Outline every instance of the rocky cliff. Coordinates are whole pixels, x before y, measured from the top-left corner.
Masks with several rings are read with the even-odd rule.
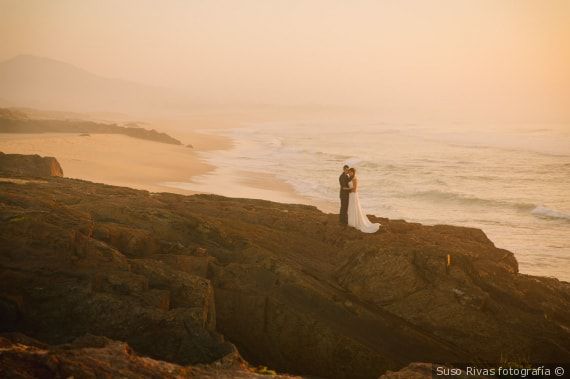
[[[337,225],[337,215],[323,213],[313,207],[206,195],[184,196],[165,193],[153,193],[57,177],[29,180],[21,177],[18,181],[0,181],[0,332],[21,332],[50,344],[63,344],[89,333],[127,342],[137,353],[179,364],[210,363],[239,351],[246,360],[289,373],[334,378],[376,378],[387,370],[398,370],[413,362],[462,363],[524,360],[530,362],[570,362],[570,284],[553,279],[520,274],[513,253],[496,247],[480,230],[442,225],[430,226],[372,217],[383,225],[380,233],[370,235]]]

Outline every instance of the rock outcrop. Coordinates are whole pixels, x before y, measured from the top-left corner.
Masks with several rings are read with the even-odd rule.
[[[237,356],[217,361],[209,365],[182,366],[139,356],[124,342],[114,341],[107,338],[88,335],[79,338],[68,344],[54,346],[50,346],[20,334],[0,334],[0,377],[5,378],[33,379],[38,378],[127,378],[131,379],[160,378],[195,378],[228,379],[265,378],[265,375],[258,374]],[[290,376],[275,375],[277,379],[294,378]]]
[[[207,195],[184,196],[165,193],[158,194],[64,178],[47,178],[40,182],[0,182],[0,323],[2,331],[18,331],[51,344],[67,343],[88,333],[127,342],[137,353],[179,364],[210,363],[235,352],[234,343],[245,360],[289,373],[334,378],[376,378],[388,370],[396,371],[413,362],[465,363],[523,359],[530,362],[570,362],[570,284],[553,279],[519,274],[514,254],[494,246],[480,230],[449,226],[430,226],[372,217],[383,225],[381,232],[371,235],[338,226],[336,215],[322,213],[314,207]]]
[[[6,154],[0,152],[0,175],[38,177],[48,177],[52,176],[61,177],[63,176],[63,171],[58,161],[53,157],[42,157],[38,155]]]

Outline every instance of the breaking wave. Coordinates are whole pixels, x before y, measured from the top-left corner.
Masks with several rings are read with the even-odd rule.
[[[551,209],[541,205],[536,207],[530,212],[534,215],[538,217],[545,218],[557,219],[561,219],[570,221],[570,213],[567,213]]]
[[[505,207],[515,209],[521,211],[532,211],[537,205],[526,203],[519,203],[496,199],[489,199],[477,197],[472,195],[450,192],[435,190],[429,190],[415,193],[410,196],[427,199],[435,201],[444,201],[460,203],[466,205],[477,206],[500,207]]]

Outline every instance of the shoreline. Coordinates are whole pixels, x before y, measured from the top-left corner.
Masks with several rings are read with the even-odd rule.
[[[166,127],[162,129],[180,136],[185,145],[170,145],[153,141],[142,140],[127,136],[114,134],[92,134],[88,136],[81,136],[75,133],[0,133],[0,151],[5,153],[32,154],[55,157],[62,166],[65,177],[156,192],[168,192],[185,195],[202,194],[214,194],[229,197],[236,197],[260,199],[284,203],[295,203],[313,205],[325,212],[331,211],[331,207],[314,201],[296,192],[293,186],[271,174],[252,171],[246,169],[237,171],[216,166],[208,162],[200,153],[232,149],[235,142],[229,137],[207,132],[207,129],[195,130],[180,130]],[[224,127],[239,128],[238,122]],[[194,148],[187,148],[185,144],[191,144]],[[158,128],[157,122],[151,125]]]
[[[225,197],[258,199],[271,201],[288,204],[303,204],[316,206],[321,210],[323,209],[309,199],[299,194],[294,190],[293,186],[272,174],[243,170],[235,171],[231,169],[220,167],[215,167],[214,169],[203,174],[194,176],[187,181],[183,182],[164,182],[159,184],[168,189],[167,193],[173,190],[180,190],[195,194],[199,193],[220,195]]]
[[[40,133],[34,134],[4,133],[0,134],[0,151],[5,153],[32,154],[55,157],[62,166],[65,177],[127,187],[155,192],[170,192],[189,195],[195,192],[162,186],[159,183],[170,180],[187,180],[193,176],[208,173],[216,168],[199,158],[197,152],[223,149],[231,147],[230,141],[224,137],[210,136],[190,132],[185,135],[185,140],[193,144],[194,148],[136,139],[128,136],[105,134],[93,134],[89,136],[82,136],[72,133]]]
[[[72,133],[10,134],[0,134],[0,151],[5,153],[32,154],[56,157],[62,166],[65,177],[159,193],[171,193],[183,195],[212,194],[233,198],[261,199],[286,204],[303,204],[313,206],[327,214],[338,214],[338,204],[333,201],[323,201],[305,196],[297,192],[293,185],[273,174],[240,169],[219,167],[209,163],[206,157],[201,156],[200,152],[214,152],[232,148],[236,143],[229,137],[214,134],[204,134],[195,130],[189,130],[184,133],[185,141],[195,143],[195,149],[142,140],[120,135],[92,135],[86,138]],[[468,225],[449,222],[445,224],[481,229],[491,239],[504,248],[515,252],[522,273],[553,277],[568,281],[564,266],[542,265],[539,256],[525,246],[512,245],[512,239],[502,227],[493,228],[488,225]],[[393,219],[400,219],[432,226],[442,224],[436,220],[432,222],[416,218],[386,216]],[[548,255],[547,259],[561,259],[556,255]]]
[[[66,177],[74,178],[156,192],[169,192],[185,195],[203,193],[234,197],[260,198],[271,201],[312,205],[325,212],[336,212],[336,206],[302,195],[289,183],[271,174],[251,171],[246,167],[241,170],[225,170],[208,161],[203,153],[233,149],[236,142],[233,138],[217,133],[221,129],[238,129],[249,124],[299,119],[299,109],[268,109],[255,107],[251,109],[203,109],[177,115],[138,118],[134,116],[118,115],[107,115],[69,114],[65,111],[54,114],[41,111],[33,117],[53,119],[65,117],[79,118],[97,122],[116,123],[135,122],[144,128],[166,133],[181,141],[181,146],[163,144],[125,136],[122,140],[118,135],[92,134],[86,138],[74,133],[0,133],[0,151],[7,153],[32,154],[56,157],[62,166]],[[319,112],[304,110],[302,120],[321,120],[324,116]],[[355,117],[352,113],[339,112],[337,117]]]
[[[217,132],[221,130],[232,130],[246,127],[253,122],[246,119],[238,119],[231,122],[226,119],[219,123],[208,123],[199,125],[194,131],[202,136],[224,139],[228,144],[223,148],[197,151],[198,158],[204,163],[213,167],[210,171],[194,175],[186,181],[181,182],[175,181],[163,182],[159,184],[169,191],[175,190],[190,193],[198,193],[215,194],[220,196],[267,200],[282,203],[311,205],[316,207],[324,213],[334,213],[338,210],[333,204],[306,196],[296,190],[293,185],[269,172],[247,170],[247,166],[242,169],[222,167],[210,162],[207,156],[199,156],[203,153],[214,150],[232,150],[238,143],[237,139]],[[169,129],[172,133],[183,134],[175,129]],[[257,120],[268,122],[269,118],[265,120]]]

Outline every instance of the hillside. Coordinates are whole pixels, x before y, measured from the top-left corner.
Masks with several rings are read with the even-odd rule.
[[[34,177],[24,174],[0,173],[0,216],[4,225],[0,230],[0,332],[20,332],[49,344],[64,344],[89,333],[128,343],[139,354],[179,364],[211,363],[237,350],[247,361],[288,373],[333,378],[375,378],[388,370],[398,370],[413,362],[448,363],[526,361],[538,363],[570,361],[570,284],[556,279],[519,274],[513,253],[496,247],[481,230],[443,225],[430,226],[376,217],[371,218],[383,225],[381,232],[371,235],[338,226],[335,214],[324,214],[314,207],[207,195],[187,196],[149,192],[52,176]]]
[[[170,90],[117,79],[108,78],[97,75],[67,63],[51,59],[29,55],[20,55],[0,63],[0,98],[5,106],[19,106],[81,112],[99,112],[144,113],[162,111],[166,109],[180,109],[189,105],[186,99],[181,95]]]

